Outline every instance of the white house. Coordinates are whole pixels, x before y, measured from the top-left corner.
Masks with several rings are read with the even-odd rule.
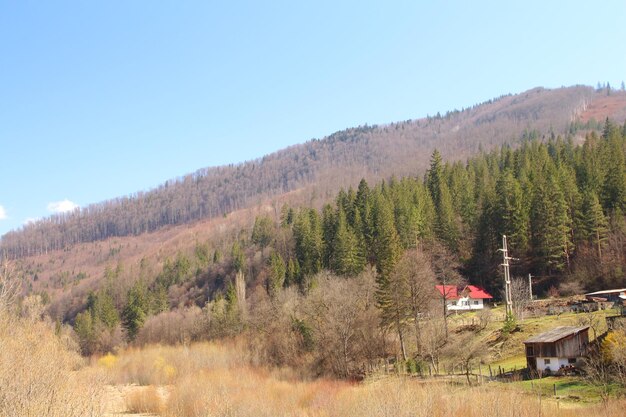
[[[493,297],[483,289],[473,285],[467,285],[460,293],[457,287],[452,285],[437,285],[436,288],[441,296],[445,296],[447,308],[450,311],[461,311],[478,310],[484,308],[484,300],[492,299]]]

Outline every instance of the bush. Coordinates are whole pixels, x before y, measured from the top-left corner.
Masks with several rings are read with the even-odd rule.
[[[146,387],[136,387],[125,395],[125,400],[127,411],[131,413],[140,413],[161,414],[164,410],[164,400],[158,389],[154,386],[151,385]]]
[[[36,319],[24,319],[13,317],[5,311],[0,311],[0,416],[41,416],[86,417],[102,415],[102,403],[101,399],[103,379],[99,374],[83,369],[83,361],[77,351],[77,346],[65,331],[56,336],[52,324]]]

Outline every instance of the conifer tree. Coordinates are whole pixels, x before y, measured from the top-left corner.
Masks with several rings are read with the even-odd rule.
[[[597,195],[591,190],[586,190],[583,194],[582,205],[580,214],[579,231],[580,237],[592,244],[596,249],[599,260],[602,258],[602,247],[607,238],[608,227],[608,223],[598,199]]]
[[[302,282],[302,279],[298,260],[293,258],[289,258],[287,265],[285,280],[285,286],[298,285],[300,286]]]
[[[94,311],[93,315],[109,329],[112,329],[119,323],[120,319],[118,311],[115,306],[113,299],[109,291],[100,291],[97,296],[94,307]]]
[[[441,197],[441,189],[443,182],[443,172],[442,159],[440,154],[436,148],[431,155],[430,167],[427,176],[427,186],[429,190],[434,204],[437,209],[440,205]]]
[[[337,223],[335,212],[329,203],[323,206],[322,215],[322,234],[324,251],[322,264],[326,268],[331,268],[335,254],[334,242],[336,231]],[[343,206],[338,203],[339,208]]]
[[[122,312],[122,323],[127,333],[127,337],[129,341],[133,341],[144,323],[149,313],[149,303],[146,285],[141,281],[137,281],[129,291],[126,304]]]
[[[432,153],[430,168],[427,175],[427,186],[430,192],[436,212],[435,229],[436,236],[452,250],[456,250],[457,246],[458,233],[450,190],[444,178],[444,168],[442,163],[441,156],[437,150]]]
[[[267,216],[257,216],[253,227],[252,234],[252,242],[258,245],[262,248],[267,247],[272,242],[274,234],[274,222]]]
[[[542,179],[536,186],[534,194],[531,215],[532,240],[536,263],[539,268],[549,273],[563,271],[568,264],[573,246],[570,236],[571,220],[568,215],[567,205],[560,187],[553,174],[548,174],[546,180]]]
[[[287,269],[283,259],[282,258],[279,253],[274,251],[270,256],[269,260],[270,274],[268,280],[268,291],[270,295],[274,296],[284,286]]]
[[[337,274],[341,275],[354,276],[361,272],[365,266],[365,258],[357,237],[350,227],[346,219],[346,216],[341,207],[339,208],[337,218],[337,226],[333,244],[334,254],[332,268]]]
[[[237,239],[233,244],[231,251],[232,265],[236,272],[241,272],[245,270],[246,266],[246,262],[245,255],[240,243]]]
[[[374,201],[373,215],[374,233],[374,241],[375,265],[379,275],[385,279],[389,276],[399,258],[401,251],[401,247],[398,235],[395,226],[392,207],[389,201],[383,195],[378,194]]]
[[[528,244],[528,213],[523,202],[524,197],[519,182],[515,180],[510,170],[506,169],[501,174],[496,184],[496,200],[493,220],[495,224],[496,232],[496,237],[507,235],[512,251],[520,256],[527,250]]]
[[[626,161],[624,155],[624,141],[617,130],[610,128],[609,135],[606,140],[603,164],[606,172],[601,189],[602,204],[607,211],[611,213],[617,210],[622,213],[626,210]]]

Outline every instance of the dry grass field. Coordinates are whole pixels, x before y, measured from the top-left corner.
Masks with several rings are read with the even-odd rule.
[[[0,309],[0,417],[82,417],[148,415],[167,417],[250,416],[366,417],[371,416],[437,416],[460,415],[472,417],[492,416],[513,417],[549,416],[562,417],[603,417],[622,416],[626,401],[622,398],[612,398],[605,402],[571,404],[555,400],[546,390],[537,391],[515,384],[488,383],[470,388],[457,379],[435,380],[393,375],[382,375],[359,382],[307,377],[290,368],[266,368],[250,353],[249,345],[241,341],[214,343],[207,342],[176,346],[151,346],[123,350],[116,354],[95,358],[89,363],[78,355],[77,346],[66,330],[41,319],[35,305],[30,310],[26,299],[20,317]]]
[[[125,413],[146,413],[166,417],[249,416],[340,416],[344,417],[393,416],[437,416],[460,415],[471,417],[493,416],[530,417],[544,416],[569,417],[622,416],[626,400],[618,399],[581,406],[558,402],[545,394],[541,395],[514,385],[488,384],[470,388],[457,382],[445,382],[398,376],[386,376],[355,383],[325,379],[302,379],[288,369],[270,370],[250,366],[243,345],[202,343],[189,346],[169,347],[154,346],[126,351],[115,357],[110,356],[93,363],[93,369],[108,375],[109,382],[117,387],[108,389],[125,397]]]

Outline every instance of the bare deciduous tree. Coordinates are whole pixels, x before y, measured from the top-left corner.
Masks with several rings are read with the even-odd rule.
[[[511,294],[513,306],[513,311],[516,318],[523,320],[525,313],[530,302],[530,291],[528,281],[524,278],[519,277],[515,277],[511,279]]]
[[[13,265],[5,258],[0,261],[0,310],[7,311],[15,304],[20,291],[20,282]]]
[[[401,312],[399,319],[404,322],[412,322],[415,334],[415,345],[417,357],[422,355],[421,328],[421,324],[424,320],[427,313],[431,311],[435,294],[435,276],[431,268],[429,257],[419,249],[413,249],[405,253],[399,262],[391,276],[390,280],[392,285],[398,288],[398,296],[396,301],[398,310]]]

